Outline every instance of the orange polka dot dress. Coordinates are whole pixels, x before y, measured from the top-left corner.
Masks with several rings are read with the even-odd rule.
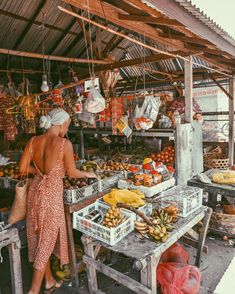
[[[60,260],[61,266],[68,263],[68,249],[66,229],[63,200],[63,178],[65,174],[65,171],[63,159],[63,151],[65,139],[61,143],[60,153],[56,164],[47,175],[43,175],[35,163],[34,163],[37,173],[34,177],[29,189],[27,197],[27,215],[26,219],[27,223],[27,233],[28,245],[29,261],[33,263],[34,268],[38,270],[43,271],[52,253],[54,253]],[[32,158],[32,147],[30,151]]]

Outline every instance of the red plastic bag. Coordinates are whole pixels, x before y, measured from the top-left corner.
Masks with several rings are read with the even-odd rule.
[[[186,264],[178,263],[160,263],[157,269],[157,282],[161,285],[161,289],[163,294],[198,294],[200,289],[201,279],[201,272],[197,267]]]
[[[180,244],[176,242],[168,249],[162,254],[160,263],[161,262],[168,262],[185,263],[185,264],[189,263],[189,254],[184,247]]]

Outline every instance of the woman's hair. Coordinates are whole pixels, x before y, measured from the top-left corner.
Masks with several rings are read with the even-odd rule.
[[[54,109],[48,113],[49,114],[45,116],[41,116],[39,123],[41,128],[48,129],[52,126],[55,125],[61,125],[66,121],[68,121],[70,117],[68,113],[65,110],[61,109]]]

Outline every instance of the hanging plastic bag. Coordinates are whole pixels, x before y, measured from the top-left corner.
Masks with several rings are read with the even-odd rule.
[[[142,115],[141,110],[141,106],[140,108],[138,104],[137,104],[134,110],[133,116],[133,120],[135,125],[136,130],[141,130],[141,126],[140,126],[138,118],[140,118]]]
[[[145,117],[153,121],[154,122],[156,121],[158,114],[161,103],[160,97],[150,96],[149,96],[145,98],[146,103],[143,104],[143,107],[146,107],[143,109],[143,113]]]
[[[77,116],[78,119],[87,123],[91,124],[95,124],[95,115],[92,113],[88,112],[85,110],[83,110],[82,113],[78,113]]]
[[[201,279],[201,272],[197,267],[186,264],[180,263],[160,263],[157,268],[157,280],[161,286],[162,294],[198,294],[200,289]]]
[[[160,97],[156,97],[152,95],[150,95],[146,97],[145,98],[141,108],[139,108],[137,104],[134,115],[134,120],[135,126],[137,130],[144,129],[142,130],[147,130],[153,127],[154,122],[156,121],[161,103]]]
[[[89,112],[92,113],[98,113],[104,110],[105,108],[105,100],[98,90],[93,87],[91,87],[88,97],[85,103],[84,104],[84,109]]]
[[[176,242],[162,254],[160,262],[174,262],[188,264],[189,260],[189,254],[186,250],[180,243]]]

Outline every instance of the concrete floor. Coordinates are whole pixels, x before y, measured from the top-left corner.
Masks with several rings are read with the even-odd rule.
[[[209,248],[209,254],[203,254],[201,266],[202,278],[203,278],[201,287],[200,294],[213,293],[214,290],[219,282],[232,259],[235,255],[235,250],[232,246],[218,238],[216,239],[207,238],[206,243]],[[2,253],[5,261],[0,266],[0,294],[11,294],[10,281],[10,272],[8,260],[8,254],[6,248],[2,248]],[[129,294],[134,293],[131,291],[113,281],[109,278],[104,276],[105,275],[98,274],[98,283],[101,290],[108,294]],[[114,255],[112,259],[112,265],[120,271],[138,279],[139,277],[139,273],[132,270],[131,261],[129,258],[122,256]],[[22,255],[22,266],[24,286],[24,293],[26,293],[29,288],[32,274],[32,270],[27,261],[27,250],[23,249],[21,253]],[[70,293],[88,294],[86,275],[82,273],[80,277],[81,284],[78,292],[68,285],[63,285],[62,288],[53,293],[59,294]],[[190,263],[193,264],[195,259],[196,250],[190,247],[185,247],[190,253]],[[234,293],[233,289],[231,284],[231,294]]]

